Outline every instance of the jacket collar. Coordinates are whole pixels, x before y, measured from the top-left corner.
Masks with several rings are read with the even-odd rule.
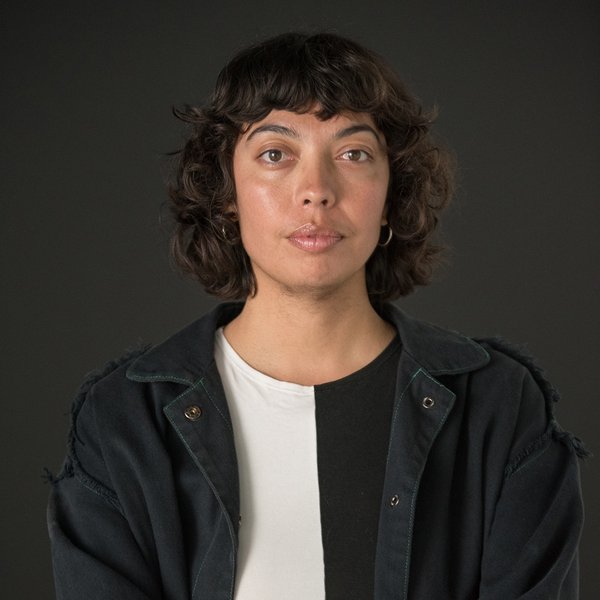
[[[397,327],[405,351],[419,364],[432,375],[457,374],[473,371],[486,365],[491,358],[483,347],[471,339],[460,334],[414,318],[408,315],[396,306],[392,304],[385,304],[381,315]]]
[[[204,316],[136,359],[127,370],[127,378],[137,381],[169,381],[191,385],[203,376],[214,361],[214,331],[236,317],[243,307],[243,303],[223,303]],[[381,315],[397,328],[404,350],[423,368],[432,375],[457,374],[472,371],[482,367],[489,362],[489,356],[485,349],[472,340],[457,333],[445,330],[434,325],[412,318],[393,304],[386,304]]]

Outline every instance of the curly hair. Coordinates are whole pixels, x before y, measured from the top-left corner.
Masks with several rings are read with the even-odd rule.
[[[244,299],[256,293],[256,283],[249,258],[241,242],[238,223],[232,209],[236,195],[232,166],[234,149],[239,136],[250,124],[262,120],[274,109],[303,113],[319,108],[315,115],[323,121],[344,112],[368,113],[385,137],[390,168],[390,179],[385,213],[393,234],[388,245],[378,245],[366,265],[366,280],[369,297],[374,305],[409,294],[418,285],[427,285],[442,248],[432,240],[439,212],[449,201],[453,190],[453,170],[450,155],[434,140],[430,131],[434,115],[426,112],[395,73],[381,57],[351,40],[331,33],[308,34],[286,33],[240,51],[220,72],[214,91],[205,106],[186,106],[174,110],[175,116],[191,126],[191,133],[184,146],[177,154],[176,167],[168,187],[175,226],[171,241],[172,256],[182,270],[200,281],[207,292],[226,299]]]

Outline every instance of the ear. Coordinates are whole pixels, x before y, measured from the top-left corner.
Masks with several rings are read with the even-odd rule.
[[[381,226],[383,227],[389,224],[388,218],[389,206],[389,198],[387,198],[383,207],[383,210],[381,220]]]
[[[238,221],[239,219],[237,208],[237,207],[234,201],[231,201],[226,207],[224,212],[224,216],[225,216],[230,220],[234,222]]]
[[[387,205],[384,209],[381,220],[381,226],[383,227],[387,225],[388,225],[387,210]]]

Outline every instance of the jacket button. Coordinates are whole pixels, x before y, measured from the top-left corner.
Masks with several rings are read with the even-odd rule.
[[[202,410],[199,406],[195,405],[191,405],[185,409],[184,414],[187,419],[191,421],[195,421],[199,419],[202,414]]]
[[[429,409],[433,407],[435,403],[434,399],[430,397],[424,397],[422,401],[422,405],[424,408]]]
[[[393,495],[390,499],[390,501],[389,502],[391,507],[396,507],[399,503],[399,496],[397,495]]]

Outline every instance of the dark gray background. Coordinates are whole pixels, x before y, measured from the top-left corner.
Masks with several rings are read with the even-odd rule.
[[[52,598],[51,568],[44,519],[48,489],[40,477],[43,466],[58,470],[64,453],[70,400],[84,374],[139,341],[157,342],[204,312],[214,302],[170,270],[159,213],[164,199],[162,154],[179,146],[183,130],[170,114],[170,105],[203,100],[219,69],[235,50],[254,40],[289,29],[329,27],[358,39],[388,57],[426,104],[440,105],[439,130],[459,156],[461,186],[457,202],[445,219],[444,232],[453,249],[451,266],[438,274],[437,282],[399,304],[418,316],[472,335],[501,334],[535,353],[564,397],[557,411],[563,426],[578,433],[594,451],[600,385],[598,344],[600,295],[599,258],[599,11],[597,2],[384,2],[326,0],[288,3],[169,2],[88,2],[5,3],[2,9],[2,214],[3,308],[2,539],[3,598]],[[599,597],[600,579],[594,553],[600,521],[597,458],[581,464],[588,519],[582,545],[582,598]]]

